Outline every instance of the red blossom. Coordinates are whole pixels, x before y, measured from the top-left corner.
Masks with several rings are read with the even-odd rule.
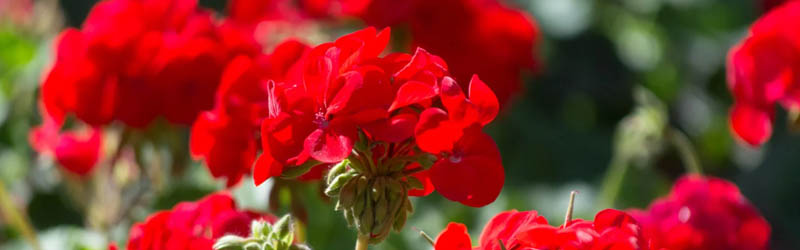
[[[414,54],[396,53],[380,56],[388,44],[390,31],[367,28],[309,49],[296,42],[288,42],[278,46],[273,54],[255,58],[240,57],[232,61],[225,71],[214,110],[203,113],[192,129],[192,154],[205,160],[214,176],[226,176],[230,186],[250,171],[257,185],[271,177],[282,176],[286,171],[305,172],[310,167],[317,165],[314,176],[319,176],[320,169],[342,161],[368,148],[356,148],[356,142],[376,146],[371,149],[371,161],[387,171],[390,166],[397,171],[402,170],[416,177],[423,186],[419,189],[410,189],[411,195],[427,195],[436,189],[449,199],[473,206],[483,206],[495,200],[503,186],[504,178],[500,154],[494,141],[482,131],[482,127],[492,121],[499,111],[499,102],[489,87],[475,75],[468,88],[469,100],[449,74],[447,65],[443,59],[420,48]],[[432,169],[426,171],[415,159],[425,156],[433,153]],[[448,178],[454,174],[464,178]],[[363,160],[366,155],[356,155]]]
[[[557,227],[551,226],[544,217],[540,216],[534,211],[519,212],[511,211],[500,213],[490,220],[481,234],[478,246],[473,248],[471,241],[465,226],[457,223],[450,223],[446,229],[437,237],[434,248],[438,250],[467,250],[471,249],[490,250],[555,249],[594,250],[607,249],[624,250],[648,249],[646,239],[642,237],[638,223],[629,215],[623,212],[611,209],[606,209],[597,214],[594,221],[572,220],[568,224]]]
[[[641,223],[645,236],[651,239],[651,249],[669,249],[673,250],[694,249],[720,250],[724,249],[735,250],[748,250],[767,249],[771,229],[768,223],[748,201],[742,195],[734,184],[718,178],[689,175],[678,180],[668,196],[660,199],[651,204],[648,210],[642,211],[631,211],[632,215]]]
[[[270,89],[272,98],[269,102],[271,113],[262,123],[262,147],[264,151],[257,161],[256,170],[266,173],[258,176],[269,177],[279,175],[285,166],[298,166],[311,159],[324,163],[333,163],[341,161],[350,154],[354,143],[357,139],[357,126],[374,122],[387,116],[387,98],[379,98],[380,88],[389,88],[388,83],[371,77],[373,68],[361,67],[362,62],[376,58],[388,43],[389,29],[378,32],[374,29],[365,29],[338,39],[334,42],[320,45],[311,50],[305,58],[302,83],[288,84]],[[267,179],[259,177],[257,183]],[[374,85],[386,85],[382,87]]]
[[[435,1],[423,0],[398,1],[394,0],[305,0],[297,1],[298,7],[293,8],[287,3],[292,1],[265,1],[235,0],[229,6],[233,18],[241,16],[251,19],[261,13],[261,20],[291,20],[298,24],[298,16],[309,17],[318,19],[352,17],[359,19],[369,26],[381,27],[408,28],[411,48],[418,47],[423,48],[451,63],[451,72],[453,77],[465,85],[473,74],[477,74],[486,80],[499,98],[501,105],[506,106],[522,89],[521,73],[538,69],[539,63],[535,57],[540,33],[533,18],[522,11],[507,5],[501,0],[439,0]],[[289,15],[278,15],[274,13],[293,13]]]
[[[431,169],[431,181],[436,190],[447,198],[471,206],[479,207],[493,202],[501,191],[504,181],[504,172],[499,151],[493,140],[481,130],[482,126],[492,121],[498,113],[499,107],[497,99],[492,92],[477,76],[473,76],[472,80],[469,86],[469,100],[460,88],[450,77],[445,77],[441,82],[440,99],[447,111],[434,107],[429,108],[422,112],[419,123],[415,129],[415,137],[420,149],[440,156]],[[473,183],[467,187],[463,183]]]
[[[235,202],[228,193],[214,193],[196,202],[183,202],[178,204],[170,210],[158,212],[150,216],[143,222],[135,224],[130,230],[127,250],[146,250],[169,249],[184,250],[197,249],[211,249],[216,239],[225,235],[236,235],[244,237],[249,236],[251,221],[258,219],[263,219],[272,224],[278,219],[268,214],[263,214],[237,209]]]
[[[96,166],[102,153],[102,132],[96,128],[87,128],[80,130],[61,131],[63,124],[49,116],[45,116],[44,123],[41,125],[32,129],[29,134],[30,145],[41,154],[51,155],[67,171],[82,177],[88,176]]]
[[[413,46],[418,46],[440,56],[449,63],[451,72],[456,80],[464,84],[473,74],[477,74],[487,81],[503,106],[508,105],[512,98],[522,90],[521,72],[537,69],[534,49],[539,41],[539,32],[532,17],[519,10],[508,7],[496,0],[443,0],[439,1],[419,1],[409,19]]]
[[[276,111],[269,109],[268,101],[276,99],[269,97],[277,84],[272,79],[282,81],[293,77],[295,71],[299,71],[300,66],[299,59],[309,49],[305,45],[296,41],[290,40],[278,46],[271,55],[254,58],[241,56],[231,61],[226,68],[222,77],[222,82],[217,92],[216,107],[212,110],[204,112],[200,115],[193,126],[190,140],[190,148],[193,156],[204,160],[214,177],[226,177],[229,186],[238,183],[242,176],[249,173],[258,153],[260,146],[254,135],[259,133],[262,120]],[[262,141],[278,135],[271,133],[262,136]],[[255,177],[261,177],[260,172],[256,172]],[[263,181],[262,178],[256,178],[256,182]]]
[[[797,109],[800,104],[800,60],[800,33],[796,32],[796,28],[800,23],[800,2],[793,1],[774,9],[760,19],[751,27],[749,36],[730,51],[727,65],[729,86],[735,101],[730,114],[730,125],[736,136],[745,142],[753,146],[759,146],[768,140],[771,134],[774,117],[774,105],[779,104],[788,109]]]
[[[259,50],[254,40],[232,38],[244,35],[221,29],[214,21],[210,13],[198,7],[196,0],[173,0],[165,1],[143,0],[105,0],[93,7],[81,29],[66,29],[56,41],[56,60],[46,76],[42,88],[42,99],[46,110],[58,119],[63,119],[66,115],[73,114],[79,119],[93,126],[104,125],[114,120],[119,120],[132,127],[144,127],[160,116],[175,124],[190,125],[201,110],[212,109],[214,96],[224,65],[237,53],[253,53]]]

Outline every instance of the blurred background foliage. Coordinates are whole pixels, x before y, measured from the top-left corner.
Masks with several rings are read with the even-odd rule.
[[[672,182],[687,169],[686,153],[672,142],[676,134],[690,142],[704,173],[732,180],[772,224],[772,249],[800,249],[800,201],[796,192],[800,187],[800,137],[788,131],[785,111],[779,111],[775,134],[763,148],[754,150],[733,140],[728,128],[727,113],[732,101],[726,86],[724,62],[728,49],[745,34],[749,25],[763,12],[757,0],[517,0],[512,3],[534,15],[543,33],[541,50],[544,67],[539,73],[526,75],[526,90],[489,130],[498,143],[503,155],[507,181],[503,192],[495,203],[480,209],[466,207],[435,195],[414,199],[416,210],[404,232],[390,236],[387,242],[373,249],[427,249],[429,244],[418,235],[421,230],[435,237],[449,221],[463,222],[476,237],[487,220],[498,212],[509,209],[528,210],[535,209],[555,223],[563,216],[570,190],[579,190],[576,208],[577,217],[588,218],[602,207],[643,208],[655,198],[666,194]],[[144,219],[152,211],[167,209],[181,201],[193,200],[224,186],[210,178],[204,168],[196,162],[179,177],[172,177],[148,197],[151,205],[131,207],[131,215],[110,228],[107,233],[87,225],[88,216],[77,195],[73,177],[61,175],[50,160],[38,156],[28,147],[27,130],[39,122],[36,107],[36,90],[42,70],[51,61],[51,40],[64,26],[79,26],[94,2],[90,0],[34,1],[0,1],[0,176],[4,206],[12,204],[23,208],[44,249],[103,249],[108,240],[124,243],[130,223]],[[262,210],[272,207],[282,213],[293,212],[307,215],[306,238],[314,249],[350,249],[354,243],[354,232],[345,229],[345,222],[322,197],[317,183],[291,184],[270,181],[256,189],[250,181],[239,185],[233,192],[243,207]],[[0,249],[23,249],[24,230],[14,224],[13,218],[0,218]],[[224,9],[225,1],[205,0],[200,4],[220,10]],[[293,189],[282,189],[270,197],[269,189],[291,185]],[[608,200],[609,190],[617,195],[613,202]]]

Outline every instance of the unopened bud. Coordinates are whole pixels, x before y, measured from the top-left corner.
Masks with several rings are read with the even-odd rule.
[[[393,227],[395,231],[400,232],[403,228],[406,222],[408,213],[410,213],[411,212],[406,212],[400,211],[396,216],[393,225]]]
[[[339,193],[340,188],[346,183],[356,176],[357,176],[357,172],[347,172],[334,177],[334,179],[329,182],[327,187],[325,191],[324,190],[325,194],[331,197],[336,197]]]
[[[220,238],[219,238],[213,246],[213,250],[239,250],[243,248],[246,241],[247,240],[243,238],[238,236],[232,235],[228,235]]]
[[[389,205],[389,201],[386,199],[379,199],[375,204],[375,220],[376,222],[380,222],[384,220],[384,218],[386,218],[389,213],[389,209],[390,209]]]
[[[261,250],[262,248],[261,244],[260,244],[256,242],[250,242],[246,244],[245,244],[243,248],[245,250]]]
[[[358,228],[360,233],[364,235],[369,235],[374,224],[374,215],[372,203],[371,201],[366,201],[363,211],[356,224]],[[370,193],[367,193],[367,197],[368,195]],[[370,199],[365,199],[368,200]]]
[[[357,181],[353,179],[351,179],[346,183],[344,184],[340,191],[338,195],[339,196],[339,200],[338,204],[343,207],[346,208],[352,206],[354,202],[356,195]]]
[[[386,182],[385,178],[384,178],[378,177],[380,178],[376,178],[370,190],[371,192],[372,202],[376,202],[381,199],[385,189],[385,182]]]
[[[336,164],[329,170],[325,180],[329,183],[336,177],[343,173],[347,170],[347,165],[349,161],[349,160],[346,159],[341,162],[337,164]]]

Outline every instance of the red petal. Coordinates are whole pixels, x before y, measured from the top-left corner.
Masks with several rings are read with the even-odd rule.
[[[395,143],[403,141],[413,136],[414,134],[414,129],[418,120],[415,114],[398,114],[387,120],[386,119],[368,124],[362,127],[364,129],[371,135],[374,140],[378,141],[391,142]]]
[[[504,182],[504,171],[499,152],[495,143],[489,136],[477,129],[471,129],[466,131],[448,156],[440,158],[431,169],[431,179],[437,191],[450,200],[457,201],[469,206],[480,207],[488,204],[494,201],[502,189]]]
[[[399,88],[396,96],[389,110],[390,112],[402,107],[420,102],[426,100],[430,99],[436,95],[436,90],[434,86],[422,82],[416,81],[408,81]]]
[[[345,108],[354,92],[361,88],[363,85],[363,78],[358,72],[351,71],[340,76],[344,81],[343,86],[337,91],[335,96],[331,102],[327,106],[327,114],[335,114],[339,111]]]
[[[415,128],[415,137],[417,144],[422,150],[430,153],[437,154],[443,151],[451,151],[456,141],[461,137],[463,132],[461,128],[449,121],[449,118],[446,112],[437,108],[428,108],[420,114],[419,122],[417,124]]]
[[[466,227],[464,224],[456,223],[449,223],[447,227],[442,231],[436,239],[434,247],[435,250],[472,250],[471,241]]]
[[[539,215],[535,210],[519,212],[513,210],[500,213],[491,219],[484,228],[480,236],[481,249],[498,249],[497,244],[498,240],[502,240],[508,247],[516,244],[516,235],[528,229],[533,226],[540,225],[547,225],[548,223],[544,217]]]
[[[355,129],[337,128],[338,129],[330,128],[326,129],[318,129],[309,134],[304,143],[304,150],[308,152],[311,157],[323,163],[334,163],[339,162],[349,156],[352,150],[355,134]]]
[[[101,132],[99,129],[92,129],[88,134],[78,134],[74,132],[67,132],[59,136],[58,142],[53,149],[57,160],[66,170],[84,177],[92,171],[100,158],[102,141]]]
[[[742,140],[752,146],[759,146],[768,140],[772,132],[772,116],[771,111],[766,111],[742,104],[735,104],[731,111],[730,118],[730,126],[737,136]]]
[[[478,120],[482,125],[485,125],[492,121],[497,115],[499,111],[499,104],[497,98],[493,92],[483,81],[479,79],[477,75],[473,75],[469,87],[469,98],[471,103],[477,108]]]
[[[410,79],[420,71],[422,70],[431,63],[430,55],[424,48],[418,47],[411,59],[405,66],[394,74],[394,78],[397,80],[406,80]]]
[[[478,115],[477,110],[466,98],[462,90],[456,82],[451,77],[444,77],[441,82],[440,97],[444,106],[447,110],[450,116],[452,121],[468,126],[477,121]]]
[[[334,60],[328,55],[330,50],[334,52],[338,51],[338,49],[333,47],[329,44],[315,47],[309,54],[304,71],[303,78],[304,88],[317,104],[322,104],[326,102],[328,92],[333,78],[337,72],[334,71]]]
[[[312,114],[298,110],[288,110],[292,113],[283,112],[274,118],[269,118],[262,120],[261,133],[262,150],[270,150],[270,155],[277,161],[285,166],[288,164],[302,164],[308,158],[308,152],[304,150],[305,138],[315,130]]]
[[[266,149],[258,158],[254,166],[253,173],[253,177],[255,185],[258,186],[269,178],[274,177],[280,176],[283,170],[283,165],[275,161],[268,152],[270,152]]]
[[[413,173],[412,175],[422,182],[424,188],[420,189],[413,189],[409,190],[409,196],[415,196],[419,197],[426,196],[432,193],[435,189],[431,181],[430,176],[429,170]],[[410,165],[405,169],[411,169],[415,168],[420,167],[418,163],[414,163]]]
[[[210,151],[214,143],[214,137],[212,131],[215,125],[221,123],[218,116],[214,112],[209,111],[201,113],[201,114],[192,126],[190,137],[190,153],[195,158],[201,158]]]
[[[498,159],[494,159],[483,157],[472,157],[468,156],[457,160],[450,159],[450,157],[439,160],[431,169],[431,180],[434,186],[439,193],[446,198],[473,207],[481,207],[489,204],[495,200],[502,189],[504,181],[504,171]]]
[[[522,245],[536,249],[552,249],[550,248],[560,249],[562,244],[559,244],[561,240],[558,233],[558,228],[548,225],[536,225],[524,231],[520,232],[516,235],[515,240]]]
[[[629,225],[634,225],[638,228],[638,224],[634,218],[626,213],[618,210],[612,209],[605,209],[596,214],[594,221],[594,224],[596,231],[601,232],[608,228],[620,228],[625,229],[629,227]]]

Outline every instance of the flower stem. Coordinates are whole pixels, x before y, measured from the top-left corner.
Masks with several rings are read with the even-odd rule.
[[[355,248],[355,250],[366,250],[368,249],[369,241],[369,236],[367,235],[363,235],[359,233]]]
[[[564,227],[568,226],[572,219],[574,207],[575,198],[577,193],[577,191],[571,191],[568,205],[565,217],[564,226]]]
[[[415,227],[412,227],[412,229],[419,232],[420,236],[422,236],[433,248],[435,245],[435,241],[427,234],[423,231]]]
[[[26,240],[30,243],[33,249],[39,250],[42,248],[39,244],[35,230],[27,216],[15,206],[2,181],[0,181],[0,212],[10,225],[15,226]]]
[[[700,162],[696,152],[690,141],[686,135],[679,130],[674,128],[672,128],[667,131],[667,135],[670,141],[677,150],[681,158],[688,173],[698,174],[702,174],[702,170]]]
[[[600,208],[606,208],[613,207],[616,199],[621,188],[624,177],[626,174],[629,163],[615,153],[611,160],[610,166],[602,183],[601,190]]]

